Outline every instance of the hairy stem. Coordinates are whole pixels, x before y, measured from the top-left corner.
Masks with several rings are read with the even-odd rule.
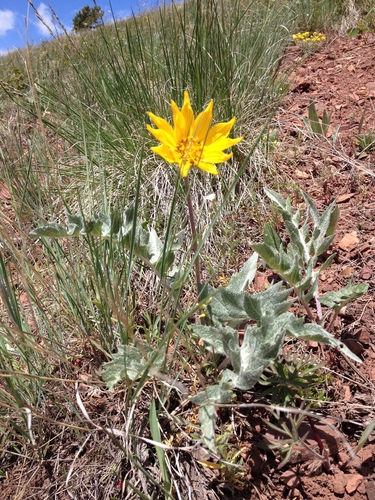
[[[192,248],[195,255],[195,262],[194,260],[196,278],[197,298],[199,298],[200,288],[201,283],[200,262],[200,258],[198,252],[198,248],[196,228],[195,224],[194,213],[191,199],[190,192],[189,182],[187,176],[184,179],[186,193],[187,195],[187,200],[190,224],[192,236]]]

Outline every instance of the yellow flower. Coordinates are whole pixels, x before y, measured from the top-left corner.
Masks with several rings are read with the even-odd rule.
[[[190,103],[188,92],[185,90],[183,106],[180,110],[175,102],[171,101],[173,120],[173,127],[164,119],[148,112],[149,116],[157,128],[146,125],[147,129],[161,144],[150,149],[171,164],[178,164],[182,177],[186,177],[191,167],[195,166],[214,175],[218,174],[215,164],[224,162],[232,158],[232,153],[224,153],[224,151],[241,141],[243,137],[231,139],[228,136],[235,122],[235,117],[227,122],[218,123],[211,127],[212,119],[213,100],[211,100],[206,109],[195,117]]]

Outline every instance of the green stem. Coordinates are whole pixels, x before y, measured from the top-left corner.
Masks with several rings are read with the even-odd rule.
[[[187,200],[190,224],[192,236],[192,248],[195,255],[195,262],[194,260],[196,279],[197,295],[197,299],[199,299],[201,281],[200,264],[200,258],[198,252],[198,248],[196,228],[195,224],[194,213],[191,199],[190,192],[189,182],[187,176],[184,179],[186,193],[187,195]]]

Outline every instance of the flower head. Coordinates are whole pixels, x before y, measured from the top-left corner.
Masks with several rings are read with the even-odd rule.
[[[173,120],[173,127],[166,120],[148,112],[149,116],[157,128],[147,125],[147,130],[162,144],[151,148],[153,152],[160,156],[168,162],[179,166],[182,177],[186,177],[191,167],[195,166],[214,175],[218,174],[215,164],[224,162],[232,158],[232,153],[224,153],[225,150],[240,142],[243,138],[230,139],[228,136],[235,122],[235,118],[227,122],[218,123],[211,127],[212,119],[213,100],[211,100],[206,109],[195,117],[190,102],[188,92],[185,90],[183,106],[180,110],[175,102],[171,101]]]

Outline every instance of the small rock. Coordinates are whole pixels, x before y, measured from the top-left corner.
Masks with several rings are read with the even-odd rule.
[[[356,332],[354,336],[356,340],[357,340],[363,344],[365,345],[369,345],[370,343],[370,333],[366,330],[362,328],[360,330]]]
[[[294,488],[290,493],[289,498],[291,498],[293,500],[299,500],[303,498],[301,493],[298,489]]]
[[[343,450],[341,450],[338,455],[337,459],[340,466],[341,467],[346,467],[349,463],[351,460],[351,458],[347,452]]]
[[[343,385],[344,391],[345,391],[344,396],[344,401],[350,401],[352,397],[350,387],[347,385]]]
[[[366,280],[371,278],[373,270],[368,266],[364,266],[361,272],[361,275],[360,275],[362,279],[366,279]]]
[[[375,446],[371,445],[362,449],[358,452],[358,456],[363,466],[364,462],[370,461],[368,462],[371,462],[375,457],[374,453],[375,451]]]
[[[345,492],[345,484],[346,486],[345,474],[341,471],[337,471],[332,481],[333,490],[336,495],[340,496],[344,496]]]
[[[359,474],[352,474],[348,476],[347,483],[345,487],[346,492],[350,495],[351,495],[356,492],[363,479],[363,476]]]
[[[294,488],[298,486],[301,482],[301,481],[298,475],[292,470],[286,470],[280,477],[280,481],[284,484],[289,488]]]
[[[338,245],[342,250],[346,251],[350,251],[357,247],[359,243],[359,239],[356,231],[353,231],[353,232],[345,234],[343,238],[339,241]]]
[[[362,344],[355,339],[351,338],[353,339],[344,339],[343,342],[352,352],[358,356],[363,353],[364,349],[365,350]]]
[[[295,172],[296,176],[301,179],[306,179],[310,178],[310,175],[306,172],[302,171],[298,169],[296,169]]]
[[[347,266],[343,268],[339,275],[343,277],[349,277],[353,276],[355,270],[354,267],[351,266]]]
[[[337,204],[344,203],[350,199],[357,194],[355,193],[345,193],[347,194],[340,195],[337,200]]]
[[[371,480],[367,480],[366,483],[366,492],[368,500],[375,500],[375,481]]]

